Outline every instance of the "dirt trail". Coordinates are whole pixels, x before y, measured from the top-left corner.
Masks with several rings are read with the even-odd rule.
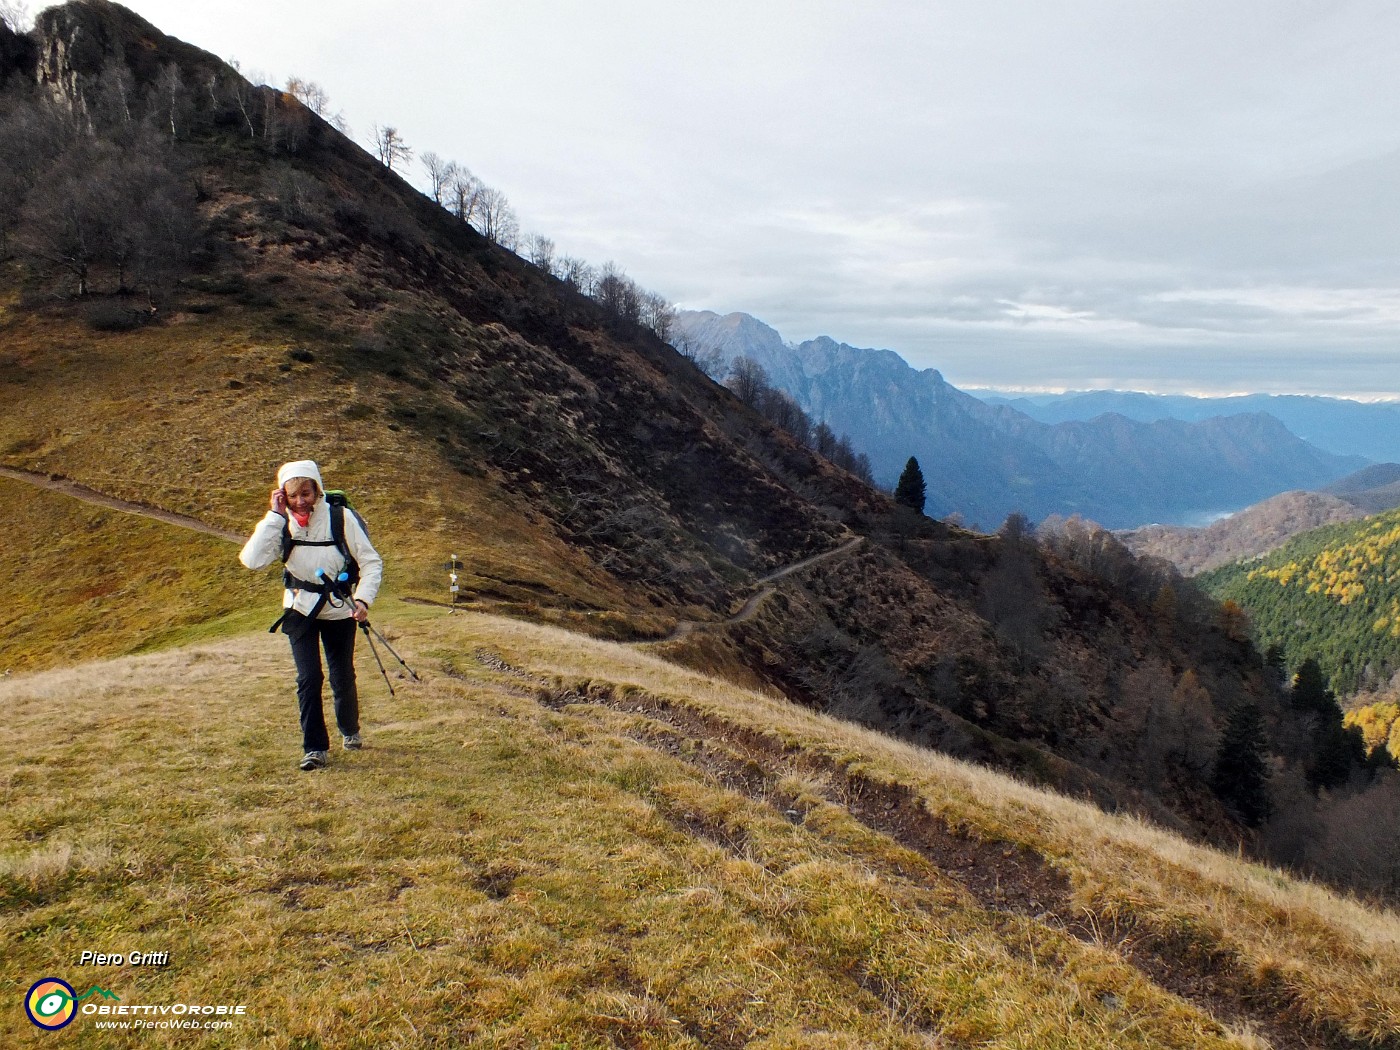
[[[864,542],[863,537],[857,537],[838,547],[787,566],[755,581],[760,589],[748,599],[737,613],[727,619],[716,621],[680,621],[668,636],[632,644],[647,645],[667,643],[683,640],[699,630],[716,629],[748,621],[754,617],[764,602],[776,592],[775,582],[810,567],[854,550]]]
[[[146,505],[114,498],[70,480],[2,466],[0,466],[0,477],[58,492],[88,503],[110,509],[133,514],[185,528],[242,545],[246,537],[237,533],[211,526],[194,518]]]
[[[112,497],[70,480],[4,466],[0,466],[0,477],[58,492],[91,504],[160,521],[240,544],[245,541],[246,536],[209,525],[197,519],[158,508]],[[669,635],[632,644],[657,644],[681,640],[697,630],[713,629],[747,621],[753,617],[766,599],[775,593],[774,582],[810,567],[853,550],[864,541],[858,537],[838,547],[787,566],[757,580],[760,590],[750,597],[736,615],[720,621],[680,621]],[[439,605],[449,608],[461,608],[428,599],[404,599],[418,604]]]

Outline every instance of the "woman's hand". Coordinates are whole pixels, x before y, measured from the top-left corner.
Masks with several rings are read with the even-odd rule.
[[[369,611],[368,605],[357,598],[354,603],[354,610],[353,617],[357,622],[364,623],[368,621]]]
[[[286,494],[280,486],[272,490],[270,498],[270,508],[272,512],[284,517],[287,517],[287,503]]]

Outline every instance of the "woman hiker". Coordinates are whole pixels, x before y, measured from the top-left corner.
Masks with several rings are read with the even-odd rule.
[[[276,488],[272,490],[269,510],[239,554],[241,563],[249,569],[261,570],[280,558],[284,564],[284,614],[274,626],[289,636],[296,670],[304,755],[299,767],[306,772],[324,767],[328,759],[329,743],[322,702],[323,673],[319,649],[325,650],[336,720],[347,751],[362,747],[353,656],[357,623],[365,621],[382,579],[382,562],[358,517],[341,498],[327,498],[317,463],[306,460],[286,463],[278,471]]]

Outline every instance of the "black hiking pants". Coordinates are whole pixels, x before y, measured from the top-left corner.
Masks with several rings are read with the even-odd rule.
[[[357,622],[351,618],[333,620],[313,619],[299,637],[290,641],[297,674],[297,687],[304,751],[325,751],[329,749],[329,739],[324,716],[322,692],[324,679],[319,649],[324,648],[334,704],[336,722],[343,736],[359,732],[358,698],[353,660]]]

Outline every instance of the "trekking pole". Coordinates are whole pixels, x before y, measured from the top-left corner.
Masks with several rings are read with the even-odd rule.
[[[367,620],[362,622],[360,626],[373,634],[399,663],[409,675],[414,682],[422,681],[392,647],[384,636]]]
[[[397,698],[391,682],[384,665],[375,647],[373,636],[369,633],[367,623],[360,621],[359,626],[364,632],[372,653],[381,672],[386,682],[391,698]]]
[[[384,667],[372,640],[377,637],[379,641],[401,665],[414,682],[422,681],[397,652],[393,648],[385,637],[367,619],[359,622],[359,626],[365,633],[380,669],[384,672]],[[344,600],[352,600],[348,588],[348,573],[342,572],[332,585],[334,594]],[[327,575],[323,570],[317,569],[318,579],[324,579]],[[386,683],[389,678],[385,672]],[[391,696],[393,691],[390,685]]]

